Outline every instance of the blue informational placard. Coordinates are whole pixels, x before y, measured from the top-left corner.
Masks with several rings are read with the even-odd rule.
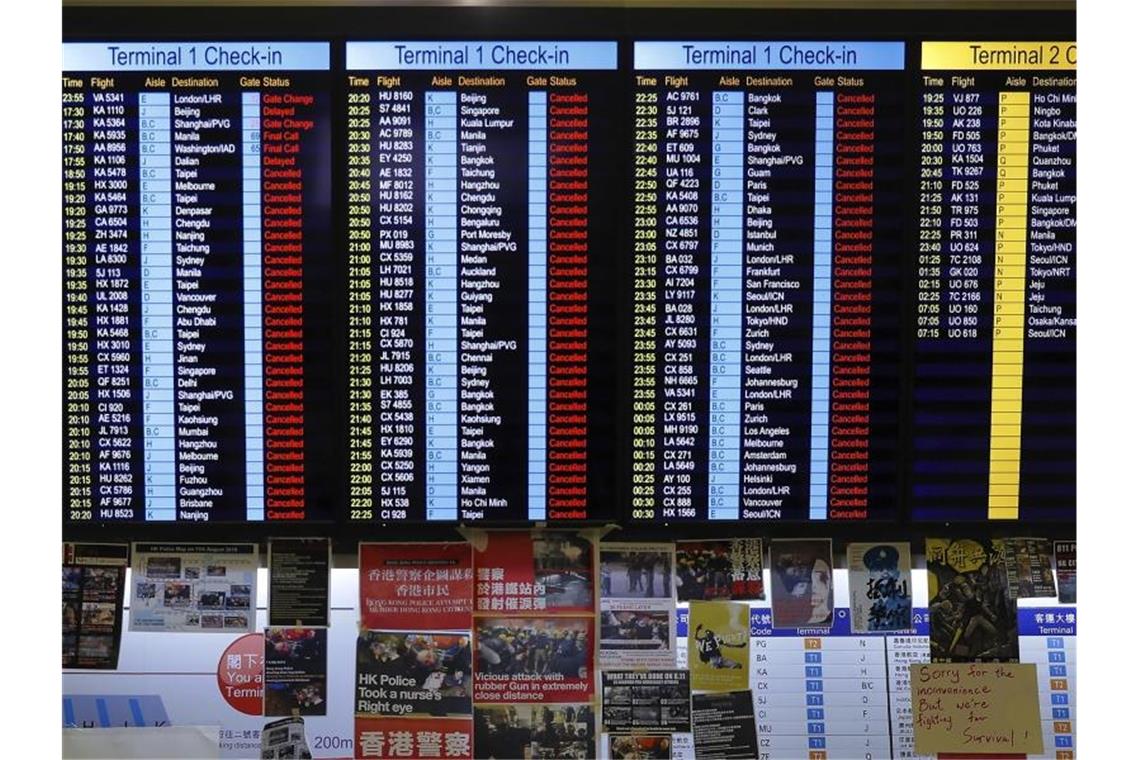
[[[639,70],[899,70],[904,69],[905,47],[904,42],[807,41],[703,41],[644,42],[634,42],[634,69]]]
[[[400,42],[346,42],[346,67],[348,71],[359,70],[387,71],[396,70],[462,71],[487,70],[617,70],[617,42],[507,41],[478,40],[474,41]]]
[[[215,42],[63,43],[63,70],[69,72],[149,71],[321,71],[329,69],[329,43],[225,41]]]

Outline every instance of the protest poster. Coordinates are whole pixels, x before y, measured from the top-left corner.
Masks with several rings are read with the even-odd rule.
[[[471,546],[465,542],[409,543],[402,544],[360,543],[358,550],[360,574],[360,609],[362,627],[369,629],[420,629],[427,620],[438,630],[470,630],[473,604],[473,571]]]
[[[673,587],[674,545],[667,543],[601,543],[599,551],[599,570],[601,577],[600,612],[599,664],[604,669],[614,667],[670,667],[676,662]]]
[[[581,616],[560,617],[481,617],[476,619],[475,642],[477,654],[474,683],[474,698],[477,703],[534,702],[546,703],[591,701],[594,689],[594,618]]]
[[[1042,722],[1038,697],[1036,665],[998,663],[916,663],[909,666],[915,749],[918,754],[969,753],[969,757],[992,757],[1012,753],[1043,754]]]
[[[612,760],[674,760],[674,737],[666,735],[622,734],[608,733],[608,757]]]
[[[636,734],[649,735],[687,733],[691,730],[690,717],[690,673],[685,670],[602,671],[602,731],[614,734]]]
[[[1049,598],[1058,596],[1051,565],[1051,547],[1049,539],[1039,538],[1016,538],[1005,538],[1005,559],[1011,599],[1026,598]]]
[[[488,531],[485,545],[475,552],[475,610],[476,614],[594,613],[594,546],[590,539],[574,531]]]
[[[274,538],[269,540],[267,558],[269,590],[268,595],[268,623],[273,626],[329,627],[330,574],[332,562],[330,538]]]
[[[325,715],[327,711],[327,628],[270,627],[264,631],[264,644],[265,648],[263,685],[264,699],[264,715],[268,717],[299,715]]]
[[[306,739],[304,719],[300,717],[290,717],[265,724],[261,732],[261,760],[311,760],[312,756]]]
[[[754,760],[760,756],[755,718],[753,713],[752,694],[749,689],[710,694],[693,693],[692,698],[692,718],[695,755],[698,760]]]
[[[132,548],[132,572],[129,626],[131,631],[223,633],[252,632],[255,626],[256,581],[258,565],[258,545],[242,543],[133,543]]]
[[[62,586],[62,667],[78,669],[113,669],[117,667],[121,640],[126,569],[129,563],[130,549],[128,544],[65,543],[63,547]]]
[[[362,631],[357,638],[356,714],[360,717],[470,717],[472,709],[472,650],[470,637],[464,633],[425,631]]]
[[[847,557],[851,623],[852,632],[858,633],[909,630],[913,624],[911,617],[912,604],[910,548],[908,543],[856,543],[848,544]]]
[[[1076,541],[1056,541],[1054,545],[1059,601],[1064,604],[1076,603],[1077,597],[1076,574]]]
[[[555,704],[477,705],[475,712],[475,758],[568,758],[583,759],[596,757],[595,743],[596,719],[593,705],[586,703]]]
[[[691,675],[691,688],[695,691],[733,691],[749,688],[750,633],[748,604],[743,602],[695,601],[690,603],[689,612],[688,664]]]
[[[1020,658],[1016,602],[1010,598],[1003,540],[986,538],[960,539],[927,538],[926,553],[929,600],[931,662],[1015,662]]]
[[[833,621],[834,599],[832,547],[830,539],[776,539],[771,542],[770,555],[773,627],[782,629],[813,627],[830,628]]]
[[[678,602],[698,600],[761,600],[765,598],[762,539],[750,538],[676,542],[676,596]]]

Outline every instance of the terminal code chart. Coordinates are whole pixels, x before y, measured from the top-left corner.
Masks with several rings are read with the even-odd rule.
[[[1072,43],[924,43],[921,97],[921,149],[917,295],[915,319],[913,514],[915,520],[1074,519],[1076,498],[1076,48]]]
[[[773,70],[762,56],[795,55],[822,47],[844,56],[845,43],[760,43],[638,44],[634,94],[633,340],[632,516],[634,520],[856,520],[893,518],[896,500],[893,461],[897,444],[900,256],[902,229],[902,44],[865,45],[843,63]],[[724,49],[753,65],[742,69],[701,63]]]
[[[97,44],[67,43],[62,89],[63,143],[65,520],[72,522],[296,520],[327,517],[316,464],[330,411],[322,389],[328,385],[319,336],[329,330],[311,294],[328,291],[323,268],[328,253],[329,143],[326,44],[276,47],[273,43]],[[301,71],[288,69],[299,58]]]
[[[594,335],[614,318],[603,261],[616,254],[617,242],[604,232],[618,223],[611,194],[617,183],[610,124],[604,107],[615,73],[596,67],[617,65],[615,43],[500,43],[480,41],[439,44],[349,43],[347,84],[348,446],[348,503],[350,520],[502,521],[591,519],[608,503],[612,472],[611,437],[593,430],[613,415],[606,371],[614,362]]]

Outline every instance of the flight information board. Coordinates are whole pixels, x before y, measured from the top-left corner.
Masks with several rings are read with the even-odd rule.
[[[915,520],[1076,519],[1076,45],[1070,42],[927,42],[922,44],[920,205],[915,329],[912,513]]]
[[[322,354],[323,310],[312,302],[328,290],[322,272],[329,254],[330,182],[328,96],[328,43],[233,42],[74,43],[65,43],[63,80],[64,480],[66,521],[247,521],[328,518],[329,500],[316,461],[331,411],[323,395],[329,357]]]
[[[593,336],[614,324],[607,266],[618,254],[615,193],[624,174],[616,167],[611,94],[618,60],[616,42],[514,42],[482,41],[347,43],[347,143],[348,503],[350,520],[488,521],[590,519],[611,503],[612,443],[604,424],[612,417],[612,363]]]
[[[904,44],[900,42],[749,42],[636,42],[634,47],[632,305],[633,319],[631,500],[633,520],[865,520],[895,517],[900,298],[899,260],[902,242]]]

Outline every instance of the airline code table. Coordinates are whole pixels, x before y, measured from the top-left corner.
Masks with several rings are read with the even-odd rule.
[[[329,153],[326,94],[329,51],[326,43],[224,42],[155,43],[68,43],[64,45],[63,108],[65,439],[65,518],[71,521],[195,521],[298,520],[313,516],[306,489],[308,420],[323,418],[309,368],[307,291],[316,276],[309,260],[326,253]]]
[[[351,519],[448,521],[586,519],[606,478],[592,476],[595,460],[610,461],[589,432],[605,387],[590,378],[605,362],[588,337],[605,314],[597,309],[599,269],[590,262],[610,244],[600,231],[615,222],[606,196],[613,159],[604,143],[607,117],[600,110],[617,65],[617,43],[465,41],[347,43],[349,342],[349,503]]]
[[[892,517],[896,499],[891,460],[896,445],[899,257],[901,250],[902,100],[903,43],[801,42],[635,42],[634,148],[632,517],[636,520],[860,520]]]
[[[915,336],[913,516],[919,520],[1076,519],[1076,45],[1065,42],[928,43],[922,45],[920,199]]]

